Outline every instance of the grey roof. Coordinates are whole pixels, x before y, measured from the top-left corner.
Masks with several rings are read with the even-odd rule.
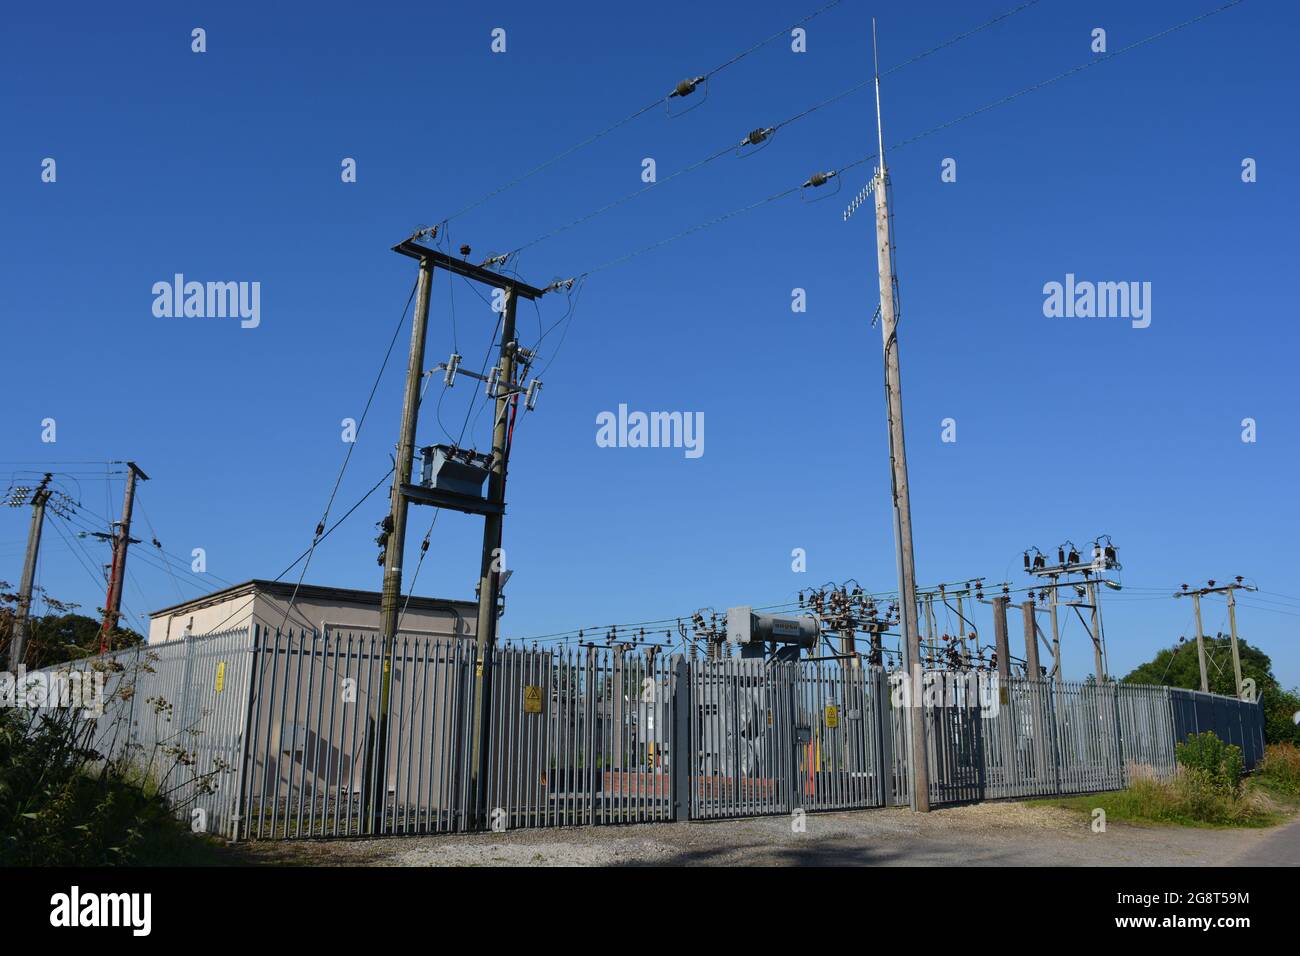
[[[151,612],[150,618],[221,602],[257,592],[288,599],[294,595],[294,583],[257,579],[250,580]],[[297,598],[380,606],[381,592],[329,586],[303,584],[297,587]],[[410,609],[433,610],[450,606],[458,609],[478,607],[475,601],[424,597],[411,595],[407,604]]]

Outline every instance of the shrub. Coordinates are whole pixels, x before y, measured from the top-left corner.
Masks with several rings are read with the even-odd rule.
[[[1170,780],[1150,776],[1136,778],[1125,790],[1068,798],[1065,805],[1086,811],[1101,807],[1114,821],[1200,826],[1256,827],[1269,825],[1277,821],[1277,816],[1263,801],[1248,793],[1235,796],[1211,784],[1203,773],[1181,770]]]
[[[193,771],[193,755],[177,743],[159,745],[148,753],[137,745],[119,748],[116,757],[98,752],[94,746],[99,725],[95,719],[85,719],[76,707],[38,711],[20,707],[0,707],[0,866],[90,866],[175,861],[197,851],[198,844],[174,815],[186,805],[176,801],[178,783],[169,790],[158,787],[157,780],[179,780],[197,794],[210,791],[213,780]],[[130,673],[114,695],[123,699],[134,691]],[[185,728],[173,737],[184,739]]]
[[[1244,772],[1244,761],[1241,749],[1235,745],[1226,744],[1211,731],[1195,735],[1189,735],[1187,741],[1176,746],[1177,759],[1186,772],[1186,776],[1199,789],[1203,788],[1216,793],[1234,797],[1240,794],[1242,777]]]
[[[1291,794],[1300,795],[1300,748],[1292,744],[1273,744],[1266,747],[1264,757],[1255,774],[1263,781],[1279,790]]]

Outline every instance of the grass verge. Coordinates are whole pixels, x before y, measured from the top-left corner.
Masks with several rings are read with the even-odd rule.
[[[1236,796],[1216,791],[1190,775],[1180,775],[1171,780],[1141,779],[1122,790],[1078,796],[1026,801],[1031,805],[1061,807],[1092,816],[1096,809],[1104,810],[1107,823],[1120,822],[1141,825],[1159,825],[1207,828],[1259,828],[1278,825],[1300,809],[1300,798],[1278,790],[1266,781],[1249,780]]]

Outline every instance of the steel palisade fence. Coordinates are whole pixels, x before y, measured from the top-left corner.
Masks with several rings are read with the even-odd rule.
[[[705,819],[905,805],[909,802],[908,729],[900,676],[853,659],[778,663],[752,659],[695,659],[608,647],[545,649],[504,646],[491,655],[486,767],[475,774],[471,733],[480,654],[473,641],[404,634],[385,651],[377,633],[284,631],[256,627],[134,648],[69,665],[105,671],[107,704],[92,730],[96,748],[108,757],[131,753],[200,829],[234,839],[333,837]],[[1137,775],[1169,776],[1176,770],[1175,743],[1206,729],[1241,747],[1248,769],[1263,756],[1263,719],[1259,704],[1165,687],[997,678],[985,673],[928,672],[923,681],[932,805],[1122,788]],[[387,714],[380,713],[385,665],[391,678]]]

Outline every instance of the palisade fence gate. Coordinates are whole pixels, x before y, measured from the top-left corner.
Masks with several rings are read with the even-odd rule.
[[[910,791],[910,731],[902,675],[847,658],[775,663],[759,659],[700,659],[618,647],[498,648],[485,675],[473,641],[401,634],[387,654],[377,633],[275,631],[256,627],[131,648],[42,672],[92,669],[106,675],[105,709],[90,729],[95,749],[107,756],[129,755],[151,774],[194,828],[235,839],[356,836],[720,818],[907,805]],[[1175,743],[1207,729],[1242,748],[1247,769],[1263,757],[1263,719],[1260,704],[1166,687],[998,678],[985,672],[933,671],[914,694],[924,703],[931,804],[1115,790],[1140,775],[1169,776],[1176,770]],[[475,720],[483,722],[489,757],[481,780],[475,770]],[[482,675],[491,677],[484,707],[477,707]]]

